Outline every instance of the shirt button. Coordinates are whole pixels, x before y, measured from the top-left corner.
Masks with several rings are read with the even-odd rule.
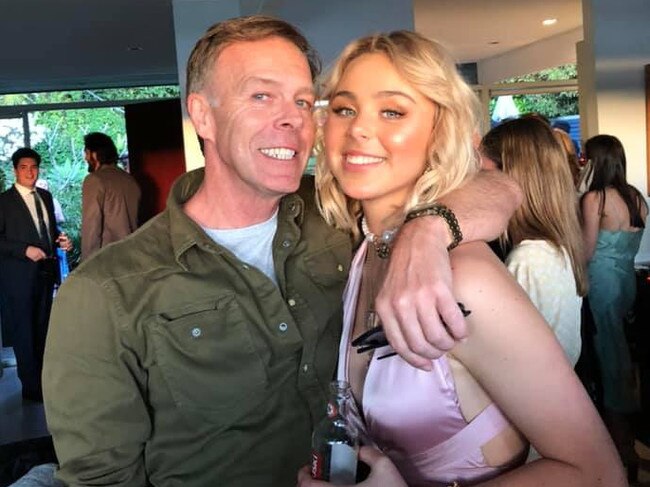
[[[294,299],[290,299],[289,298],[288,303],[290,307],[294,307],[296,305],[296,301]]]
[[[196,327],[192,329],[191,332],[192,337],[197,338],[201,336],[202,332],[200,328],[198,327]]]
[[[290,247],[291,243],[289,240],[284,240],[282,243],[282,247],[286,248]]]
[[[287,323],[283,322],[279,324],[278,329],[282,332],[286,332],[288,328],[288,327]]]
[[[304,364],[303,367],[303,372],[306,373],[309,371],[309,364]]]
[[[344,268],[342,264],[338,264],[337,266],[337,270],[340,272],[343,272]]]

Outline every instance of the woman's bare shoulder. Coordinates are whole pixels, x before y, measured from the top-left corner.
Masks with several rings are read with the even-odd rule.
[[[472,242],[459,246],[450,253],[450,258],[453,276],[455,281],[474,281],[499,275],[505,278],[509,275],[504,265],[492,251],[486,243],[482,242]]]
[[[460,246],[450,254],[454,292],[458,300],[463,302],[467,307],[492,313],[496,312],[503,307],[511,306],[528,308],[532,306],[527,295],[504,265],[484,242],[470,243]]]

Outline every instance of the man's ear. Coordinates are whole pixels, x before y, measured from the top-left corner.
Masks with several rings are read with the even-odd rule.
[[[190,93],[187,98],[187,107],[190,118],[197,134],[199,136],[205,140],[214,140],[214,120],[213,115],[209,101],[203,94],[197,93]]]

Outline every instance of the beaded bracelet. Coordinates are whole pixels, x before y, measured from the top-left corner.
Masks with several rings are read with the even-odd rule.
[[[407,222],[415,218],[426,216],[440,216],[447,223],[452,237],[452,241],[447,248],[447,250],[451,250],[457,246],[462,241],[463,237],[459,224],[452,210],[445,206],[439,203],[435,203],[429,206],[417,209],[407,213],[405,220]]]

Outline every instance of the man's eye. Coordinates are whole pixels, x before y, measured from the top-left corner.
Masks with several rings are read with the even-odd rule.
[[[332,109],[333,113],[341,117],[352,117],[355,115],[355,111],[351,108],[347,107],[336,107]]]
[[[267,100],[271,97],[270,96],[268,93],[254,93],[252,97],[253,99],[262,101]]]
[[[403,117],[405,113],[395,110],[387,109],[389,110],[383,110],[382,113],[383,117],[389,119],[398,119]]]
[[[301,99],[296,101],[297,106],[309,110],[311,110],[313,106],[313,103],[310,101],[305,99]]]

